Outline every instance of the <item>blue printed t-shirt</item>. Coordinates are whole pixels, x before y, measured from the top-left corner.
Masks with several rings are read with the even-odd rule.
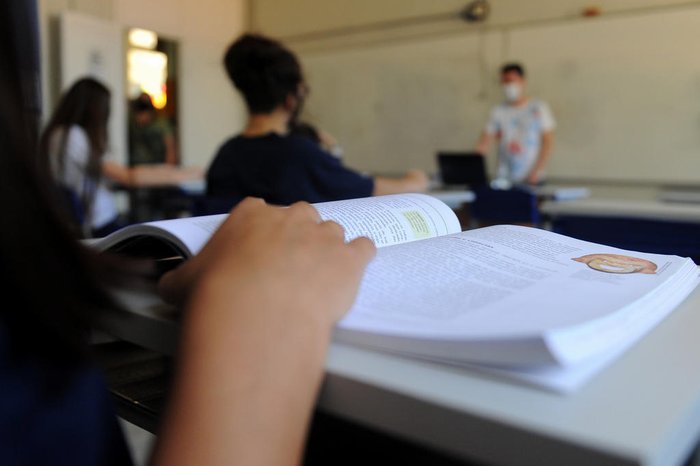
[[[61,368],[26,358],[18,359],[11,349],[6,329],[0,325],[0,464],[9,466],[16,465],[119,466],[132,464],[128,449],[114,411],[111,398],[101,375],[97,369],[89,367]]]
[[[287,205],[299,201],[306,201],[311,203],[371,196],[374,188],[374,182],[372,178],[344,167],[337,158],[322,150],[317,143],[300,136],[282,136],[272,133],[257,137],[236,136],[222,145],[207,172],[207,195],[211,197],[239,199],[249,196],[259,197],[272,204]]]

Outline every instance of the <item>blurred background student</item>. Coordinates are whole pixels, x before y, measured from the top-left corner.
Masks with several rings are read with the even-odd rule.
[[[73,223],[85,237],[101,237],[125,225],[127,221],[119,212],[108,183],[113,182],[125,187],[139,186],[166,185],[201,177],[201,170],[197,168],[181,169],[169,164],[155,164],[127,167],[113,160],[109,153],[107,127],[110,109],[110,93],[106,86],[95,79],[87,77],[77,80],[62,96],[43,133],[40,143],[40,151],[43,162],[47,164],[63,195]]]
[[[545,169],[551,154],[555,121],[549,105],[541,99],[532,98],[527,94],[525,69],[520,63],[506,63],[501,67],[500,78],[504,101],[492,109],[488,122],[477,144],[476,151],[486,154],[492,141],[496,140],[498,147],[498,170],[496,179],[508,185],[525,183],[535,185],[545,182]]]
[[[300,64],[294,54],[277,41],[257,35],[245,34],[234,42],[225,53],[224,62],[229,78],[242,94],[249,110],[249,120],[243,132],[223,143],[207,171],[207,195],[212,198],[225,199],[232,203],[246,196],[260,197],[273,204],[286,205],[299,201],[318,202],[404,192],[420,192],[428,189],[428,179],[424,172],[412,169],[402,178],[373,177],[361,174],[344,166],[339,159],[325,150],[316,142],[305,136],[301,136],[290,130],[301,111],[307,90]]]
[[[130,165],[149,164],[163,164],[178,165],[178,159],[175,139],[172,127],[168,120],[158,114],[150,95],[146,93],[142,93],[131,102],[131,115],[129,129],[129,151]]]

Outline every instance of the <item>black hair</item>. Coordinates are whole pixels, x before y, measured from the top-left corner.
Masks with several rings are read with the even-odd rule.
[[[45,362],[53,367],[74,367],[88,357],[88,332],[94,310],[117,307],[105,287],[116,281],[123,271],[111,256],[98,254],[77,242],[57,211],[58,205],[51,187],[51,181],[37,162],[36,132],[28,128],[28,120],[22,117],[26,107],[27,90],[17,66],[21,49],[14,36],[10,34],[9,15],[4,14],[7,1],[0,4],[0,198],[3,203],[3,226],[0,230],[0,289],[6,304],[0,307],[0,343],[9,350],[14,362],[26,358]]]
[[[290,95],[296,95],[303,78],[300,64],[294,54],[277,41],[256,34],[244,34],[230,45],[224,56],[224,64],[228,75],[235,86],[242,94],[251,113],[270,113],[278,106],[284,104],[286,98]]]
[[[501,75],[512,72],[518,74],[521,78],[525,78],[525,70],[522,64],[514,62],[504,64],[501,68]]]
[[[147,111],[151,112],[155,112],[155,107],[153,104],[152,99],[150,95],[146,93],[142,93],[132,101],[132,111],[137,113]]]

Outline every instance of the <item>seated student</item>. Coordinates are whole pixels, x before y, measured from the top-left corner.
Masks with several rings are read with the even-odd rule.
[[[321,222],[317,212],[306,203],[280,209],[249,198],[236,209],[199,254],[162,279],[162,289],[184,294],[182,337],[177,373],[150,465],[292,465],[300,462],[309,421],[323,375],[324,360],[334,324],[351,305],[364,269],[375,249],[367,237],[345,244],[342,228],[332,222]],[[56,213],[47,171],[39,170],[26,96],[32,90],[21,67],[14,28],[16,15],[7,15],[6,2],[0,4],[0,189],[3,197],[3,226],[0,230],[0,290],[7,303],[0,313],[0,465],[131,465],[131,459],[104,378],[92,362],[89,335],[98,310],[119,308],[110,291],[129,282],[132,266],[106,254],[99,254],[76,241]]]
[[[326,152],[308,137],[290,134],[290,122],[294,122],[301,109],[306,93],[306,89],[301,68],[295,56],[278,42],[261,36],[246,34],[234,42],[226,52],[224,62],[229,77],[245,99],[250,113],[249,121],[243,133],[229,140],[222,145],[207,171],[207,195],[216,198],[240,199],[246,196],[260,197],[273,204],[286,205],[299,201],[318,202],[404,192],[420,192],[428,189],[428,178],[422,171],[411,170],[404,177],[396,179],[366,176],[344,167],[339,159]]]
[[[191,179],[201,178],[202,174],[199,168],[183,169],[165,164],[158,164],[127,167],[112,160],[107,151],[107,129],[110,107],[110,92],[102,83],[92,78],[82,78],[75,82],[62,96],[42,135],[40,150],[43,162],[47,164],[54,179],[73,201],[79,203],[77,207],[85,217],[81,219],[73,219],[86,237],[101,237],[125,225],[125,221],[120,216],[107,182],[112,181],[127,187],[167,185]]]

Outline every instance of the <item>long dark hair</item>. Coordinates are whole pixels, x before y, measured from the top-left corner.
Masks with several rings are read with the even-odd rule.
[[[122,276],[123,270],[109,256],[97,254],[78,243],[58,213],[50,181],[37,163],[35,131],[28,127],[27,119],[22,117],[28,95],[17,66],[21,49],[6,23],[8,16],[0,13],[0,199],[3,203],[0,233],[0,288],[4,302],[0,309],[0,349],[8,347],[15,359],[28,357],[56,365],[77,365],[88,356],[87,338],[93,312],[99,308],[115,307],[106,287]]]
[[[224,64],[229,77],[242,94],[251,113],[269,113],[285,101],[288,95],[296,95],[303,78],[301,67],[295,55],[279,42],[269,38],[253,34],[244,34],[231,44],[224,55]]]
[[[101,164],[103,156],[107,148],[108,138],[107,126],[110,112],[110,91],[105,85],[93,78],[86,77],[76,81],[62,96],[56,108],[43,131],[39,146],[39,152],[44,164],[44,170],[50,172],[50,165],[55,164],[58,168],[59,173],[63,170],[67,162],[66,147],[69,131],[72,126],[79,126],[85,131],[90,145],[89,150],[88,163],[84,169],[87,180],[86,186],[95,186],[99,183],[101,176]],[[89,213],[94,199],[94,189],[83,189],[81,202],[83,211]],[[56,153],[52,153],[52,140],[56,135],[61,130],[61,139]],[[51,160],[52,156],[59,159]]]

